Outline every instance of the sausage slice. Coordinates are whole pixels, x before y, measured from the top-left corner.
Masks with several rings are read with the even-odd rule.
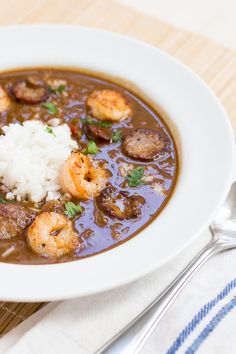
[[[102,141],[107,142],[111,142],[112,138],[112,134],[111,129],[104,127],[100,127],[96,125],[90,124],[86,124],[84,128],[86,135],[90,138],[94,140]]]
[[[100,194],[97,198],[97,203],[99,208],[104,212],[110,216],[117,219],[122,220],[136,218],[141,214],[140,204],[144,204],[144,199],[139,196],[129,195],[128,191],[120,191],[113,186],[109,186],[102,190]]]
[[[125,135],[122,142],[122,147],[125,154],[132,158],[142,160],[151,160],[159,157],[161,150],[165,147],[165,142],[164,138],[159,131],[152,129],[139,128]]]
[[[30,81],[26,80],[19,80],[15,82],[14,82],[12,86],[12,93],[15,99],[21,102],[28,104],[38,104],[43,102],[47,100],[49,96],[49,91],[47,87],[45,86],[40,86],[32,84]]]
[[[20,235],[25,228],[31,224],[35,217],[35,213],[23,206],[16,203],[11,203],[7,204],[1,203],[0,206],[0,239],[9,239],[14,237]]]

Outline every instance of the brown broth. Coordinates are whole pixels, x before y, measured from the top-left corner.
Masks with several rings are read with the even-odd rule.
[[[41,104],[33,105],[28,105],[14,101],[12,109],[7,113],[0,115],[0,127],[10,123],[21,123],[27,120],[38,119],[46,123],[54,117],[59,117],[62,122],[76,125],[82,133],[82,126],[80,120],[87,117],[86,100],[89,94],[96,89],[111,88],[121,92],[127,97],[133,108],[133,114],[131,118],[112,124],[112,129],[120,129],[123,135],[132,129],[143,127],[162,130],[167,138],[164,157],[151,162],[142,162],[128,158],[122,152],[120,142],[110,144],[98,143],[99,153],[92,159],[105,161],[111,175],[109,182],[118,189],[127,190],[133,195],[140,195],[145,199],[140,218],[127,220],[117,220],[103,214],[98,208],[95,200],[80,201],[83,211],[74,222],[75,227],[79,233],[80,246],[75,252],[62,257],[58,260],[38,255],[29,249],[26,243],[25,234],[10,240],[0,240],[0,261],[5,262],[29,264],[38,264],[70,261],[93,255],[116,246],[136,235],[152,221],[161,211],[170,197],[176,181],[178,168],[177,154],[174,141],[167,126],[156,110],[139,97],[128,90],[114,83],[98,77],[71,70],[59,69],[36,69],[34,70],[20,70],[0,74],[0,82],[7,91],[14,80],[25,79],[30,76],[41,80],[54,79],[67,80],[66,93],[50,96],[48,101],[54,103],[60,111],[54,115],[49,115],[46,110]],[[154,181],[161,184],[165,191],[165,196],[154,191],[152,183],[132,188],[127,186],[125,179],[119,172],[119,167],[122,162],[131,163],[135,166],[148,166],[148,174],[154,175]],[[5,258],[1,254],[13,244],[17,248]],[[98,225],[93,219],[99,213],[106,225]],[[86,147],[88,140],[83,132],[80,141],[82,148]]]

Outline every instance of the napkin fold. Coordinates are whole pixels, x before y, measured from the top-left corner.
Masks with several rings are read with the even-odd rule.
[[[23,323],[0,340],[0,354],[40,354],[44,352],[48,354],[56,354],[65,353],[94,354],[96,350],[127,324],[155,298],[194,256],[210,240],[210,234],[207,230],[196,241],[177,257],[157,271],[144,278],[130,284],[108,292],[87,297],[48,305]],[[154,354],[195,353],[210,354],[235,353],[236,299],[236,251],[228,251],[211,259],[197,273],[179,296],[140,353],[145,354]]]

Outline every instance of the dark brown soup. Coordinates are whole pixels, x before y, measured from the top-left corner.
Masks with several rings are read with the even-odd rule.
[[[29,198],[12,197],[10,190],[1,181],[0,218],[0,261],[13,263],[36,264],[62,262],[74,260],[93,255],[118,245],[132,237],[149,224],[163,208],[170,196],[176,180],[178,165],[175,144],[168,128],[158,113],[148,104],[130,91],[114,83],[98,77],[71,70],[57,69],[37,69],[12,71],[0,74],[0,129],[13,122],[22,125],[25,121],[36,120],[45,123],[45,129],[53,140],[55,126],[67,123],[70,129],[72,136],[78,143],[78,148],[72,152],[64,166],[60,171],[61,195],[53,200],[44,199],[33,203]],[[5,134],[4,128],[0,134]]]

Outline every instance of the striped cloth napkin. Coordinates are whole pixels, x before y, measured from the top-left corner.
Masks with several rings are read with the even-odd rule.
[[[89,354],[96,353],[96,350],[130,321],[162,291],[177,274],[210,239],[210,234],[207,230],[189,247],[176,258],[154,273],[136,282],[108,292],[84,298],[57,303],[51,303],[23,323],[0,340],[0,354],[75,354]],[[161,354],[188,353],[215,354],[230,353],[235,354],[236,336],[236,251],[228,251],[211,259],[197,273],[183,291],[163,319],[150,339],[142,349],[141,354]]]
[[[203,347],[203,351],[209,346],[208,353],[211,347],[213,347],[214,352],[220,352],[219,349],[226,353],[225,345],[215,343],[211,344],[211,342],[204,344],[212,332],[216,330],[225,317],[233,310],[236,305],[236,297],[235,292],[236,282],[236,278],[227,283],[223,289],[214,296],[198,310],[187,324],[181,331],[167,351],[168,354],[174,354],[180,349],[187,354],[195,353]],[[232,348],[231,345],[226,352]],[[228,341],[228,336],[226,332],[226,337]],[[226,330],[228,332],[227,327]],[[213,334],[212,337],[214,339]]]

